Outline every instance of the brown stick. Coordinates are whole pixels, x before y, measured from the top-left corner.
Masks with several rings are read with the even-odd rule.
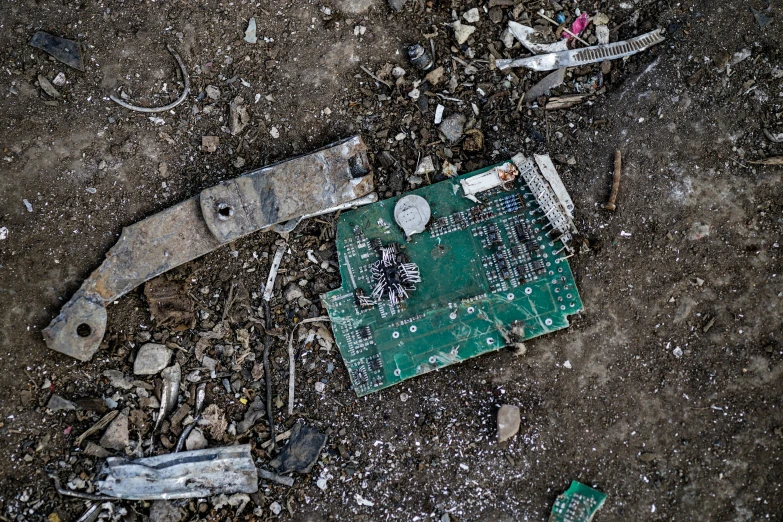
[[[618,194],[622,168],[621,151],[617,150],[615,154],[613,183],[609,199],[609,201],[602,207],[608,210],[612,211],[616,210],[616,199]]]

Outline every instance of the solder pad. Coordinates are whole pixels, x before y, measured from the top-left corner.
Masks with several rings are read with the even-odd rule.
[[[569,326],[568,316],[584,309],[567,259],[573,224],[571,217],[573,206],[560,181],[548,157],[536,157],[536,162],[519,154],[510,161],[406,193],[423,197],[431,207],[431,218],[424,232],[407,237],[395,222],[394,209],[399,197],[384,200],[343,214],[338,220],[336,244],[343,286],[322,296],[332,321],[334,334],[357,395],[362,396],[415,376]],[[473,182],[514,169],[516,178],[484,191],[471,193],[478,203],[467,198],[462,181],[484,174]]]

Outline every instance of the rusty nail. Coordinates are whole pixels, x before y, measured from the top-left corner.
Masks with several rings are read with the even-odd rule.
[[[609,199],[609,201],[602,207],[608,210],[612,211],[616,210],[616,199],[618,194],[622,168],[621,151],[617,150],[615,153],[614,170],[613,183]]]

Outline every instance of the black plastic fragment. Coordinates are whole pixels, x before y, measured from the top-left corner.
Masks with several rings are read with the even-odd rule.
[[[270,466],[282,473],[286,473],[294,471],[305,474],[310,472],[315,464],[322,449],[326,442],[327,436],[314,428],[308,427],[301,423],[298,423],[293,426],[291,436],[286,446],[282,449],[281,453],[270,462]]]
[[[63,63],[73,68],[83,72],[84,68],[83,58],[79,42],[51,35],[42,31],[35,33],[29,45],[44,51]]]

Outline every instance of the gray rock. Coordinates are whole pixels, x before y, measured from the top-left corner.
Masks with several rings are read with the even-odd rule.
[[[57,90],[45,76],[39,74],[37,78],[40,86],[45,93],[51,97],[57,99],[61,97],[60,93]]]
[[[462,138],[464,131],[464,126],[466,122],[466,117],[460,113],[456,113],[449,116],[443,120],[439,127],[440,132],[441,132],[446,140],[450,143],[456,143]]]
[[[211,85],[207,85],[205,89],[207,95],[210,99],[214,100],[218,100],[220,96],[221,92],[219,88],[215,86]]]
[[[297,300],[305,295],[300,288],[296,284],[292,283],[286,289],[284,294],[287,301],[289,302]]]
[[[186,450],[192,450],[203,449],[208,446],[208,442],[204,436],[200,429],[196,428],[190,434],[186,440]]]
[[[111,455],[107,450],[97,444],[93,442],[89,441],[86,446],[84,450],[84,455],[100,458],[105,458]]]
[[[181,512],[174,504],[174,502],[165,500],[156,500],[151,505],[149,517],[149,522],[179,522],[182,518]]]
[[[172,351],[164,345],[155,343],[147,343],[140,347],[134,362],[134,375],[154,375],[166,368],[172,355]]]
[[[237,424],[237,434],[244,434],[252,428],[256,421],[263,418],[265,414],[265,405],[260,395],[256,395],[254,401],[248,405],[248,409],[245,413],[244,419]]]
[[[388,0],[389,5],[392,10],[396,12],[398,12],[402,10],[402,9],[405,5],[407,1],[408,0]]]
[[[112,387],[125,390],[129,390],[133,388],[133,381],[129,378],[124,375],[121,371],[115,370],[105,370],[102,375],[108,378]]]
[[[116,450],[122,450],[129,444],[129,433],[128,416],[121,412],[109,426],[100,441],[100,446],[104,448]]]
[[[52,395],[49,400],[46,407],[52,411],[73,410],[77,409],[76,404],[58,395]]]
[[[507,405],[502,405],[499,410],[497,416],[498,442],[503,442],[515,436],[519,430],[521,421],[520,416],[520,411],[517,406]]]

